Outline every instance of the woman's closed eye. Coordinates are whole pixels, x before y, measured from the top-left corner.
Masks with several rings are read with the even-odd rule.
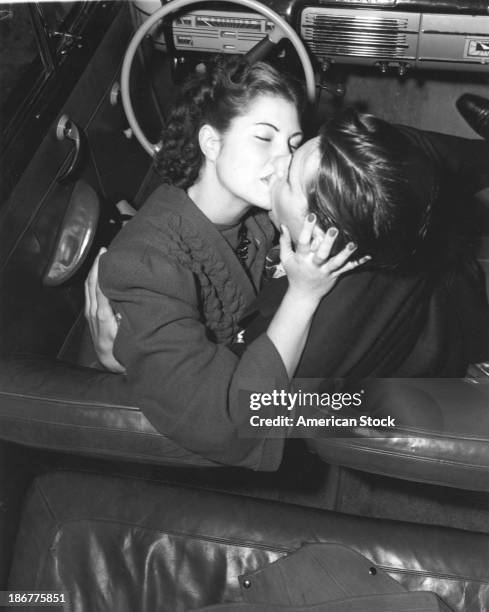
[[[266,142],[271,142],[272,140],[272,138],[270,137],[260,136],[256,135],[255,138],[261,141]]]

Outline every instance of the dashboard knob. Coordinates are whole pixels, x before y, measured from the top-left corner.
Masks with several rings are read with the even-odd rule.
[[[398,74],[400,77],[404,77],[406,74],[408,67],[408,65],[403,63],[401,63],[398,68]]]

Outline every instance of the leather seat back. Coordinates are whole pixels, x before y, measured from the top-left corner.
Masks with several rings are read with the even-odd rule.
[[[349,547],[369,559],[373,567],[386,572],[406,589],[435,591],[455,612],[489,612],[489,572],[487,568],[488,535],[441,528],[357,517],[199,490],[172,487],[141,480],[64,472],[50,474],[35,481],[23,513],[9,589],[65,591],[71,599],[71,611],[116,610],[120,612],[179,612],[217,603],[243,600],[238,576],[254,571],[297,549],[305,542],[335,542]],[[376,572],[368,574],[375,580]]]

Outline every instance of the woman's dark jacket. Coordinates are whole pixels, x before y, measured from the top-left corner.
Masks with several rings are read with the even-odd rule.
[[[246,391],[271,392],[288,381],[282,360],[268,336],[260,334],[239,359],[228,347],[237,333],[239,320],[256,295],[261,278],[265,256],[272,242],[273,230],[265,213],[250,215],[245,222],[250,241],[247,273],[224,237],[182,190],[163,185],[156,190],[135,217],[122,229],[100,261],[99,276],[102,291],[110,300],[120,323],[114,347],[114,355],[126,368],[127,393],[157,429],[185,448],[212,460],[264,470],[274,470],[280,465],[284,435],[271,439],[242,437],[251,413]]]

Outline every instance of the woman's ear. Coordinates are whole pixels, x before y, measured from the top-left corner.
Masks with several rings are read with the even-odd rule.
[[[209,124],[204,124],[199,131],[199,144],[203,154],[208,161],[215,162],[219,154],[221,146],[221,138],[217,130]]]

